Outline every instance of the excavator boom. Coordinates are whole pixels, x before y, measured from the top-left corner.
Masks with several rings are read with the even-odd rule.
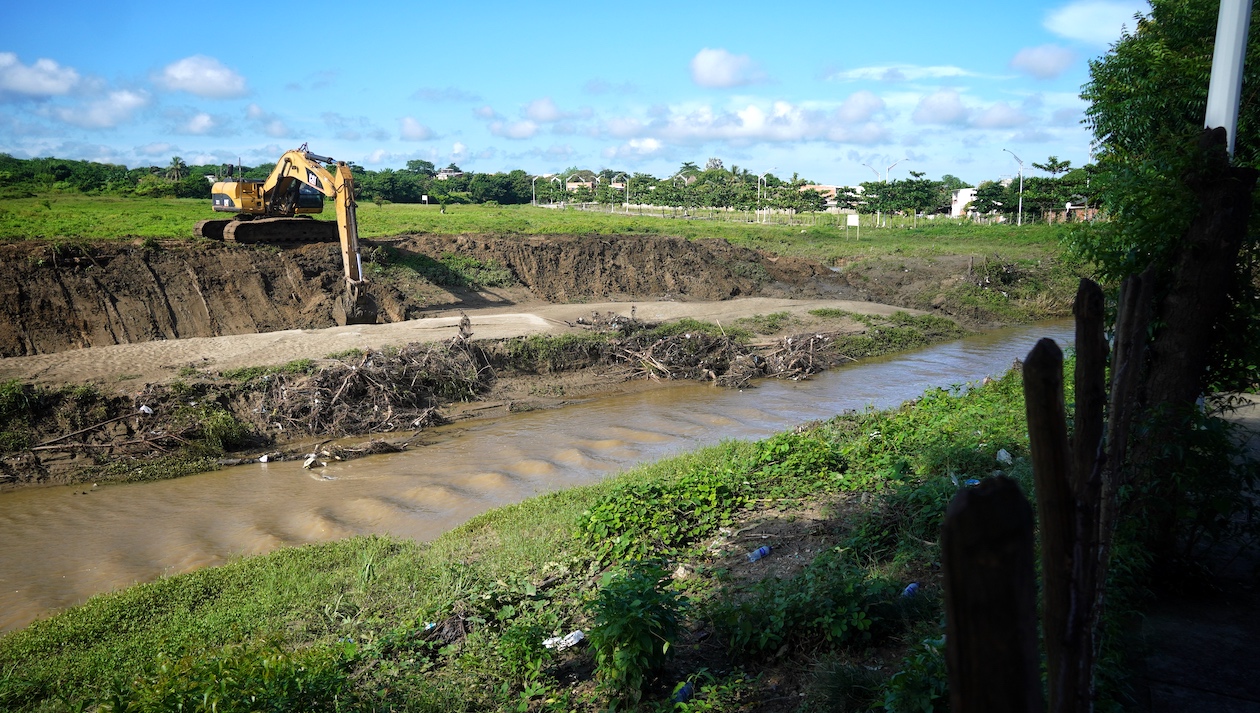
[[[346,292],[335,311],[338,324],[368,324],[376,322],[378,309],[365,288],[358,242],[358,230],[353,175],[345,163],[307,152],[305,144],[298,149],[285,152],[265,181],[218,182],[214,186],[214,210],[239,213],[245,219],[201,221],[195,228],[196,235],[247,243],[264,242],[313,242],[331,239],[333,226],[330,222],[313,220],[301,214],[322,211],[323,201],[318,194],[331,197],[336,209],[336,237],[340,241]],[[324,165],[335,165],[331,173]]]

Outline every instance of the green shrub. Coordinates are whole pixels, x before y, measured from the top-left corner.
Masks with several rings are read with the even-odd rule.
[[[671,656],[674,643],[681,629],[680,613],[688,604],[686,598],[660,585],[667,575],[658,566],[638,564],[619,575],[607,577],[590,609],[594,622],[589,633],[590,642],[595,652],[598,677],[601,683],[615,698],[637,704],[649,675],[658,668]]]
[[[137,676],[130,681],[116,681],[111,691],[95,704],[101,713],[163,713],[180,711],[224,713],[252,713],[264,711],[336,711],[351,689],[351,683],[346,670],[346,656],[353,652],[353,645],[338,649],[317,649],[294,654],[271,641],[227,646],[204,654],[186,656],[176,660],[164,655],[159,657],[154,671]]]
[[[730,651],[744,655],[775,650],[787,642],[810,648],[824,643],[835,645],[869,639],[872,626],[885,615],[892,613],[898,588],[893,584],[869,577],[836,550],[829,550],[818,557],[797,576],[789,580],[767,579],[756,583],[744,597],[729,592],[711,605],[708,614],[716,629],[726,640]]]
[[[945,637],[923,639],[920,651],[904,658],[898,671],[889,680],[883,699],[883,708],[889,713],[931,713],[931,711],[948,709],[948,678],[944,655]]]

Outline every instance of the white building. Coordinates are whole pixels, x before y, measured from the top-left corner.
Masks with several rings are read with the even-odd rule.
[[[975,199],[976,193],[976,188],[963,188],[952,192],[951,212],[950,214],[952,218],[964,217],[967,213],[967,205]]]

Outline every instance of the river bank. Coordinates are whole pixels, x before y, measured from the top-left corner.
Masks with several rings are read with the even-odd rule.
[[[590,649],[547,654],[540,638],[590,626],[589,598],[606,582],[600,570],[619,571],[625,561],[605,544],[632,541],[669,560],[670,588],[693,599],[672,663],[648,679],[644,695],[659,702],[684,679],[715,709],[795,709],[802,696],[820,702],[841,695],[884,695],[892,672],[917,671],[897,679],[895,695],[912,695],[906,680],[933,688],[933,658],[924,659],[920,643],[935,637],[932,531],[956,480],[991,475],[999,448],[1015,454],[1018,471],[1026,445],[1017,378],[958,395],[935,391],[896,411],[843,416],[760,443],[735,442],[643,467],[588,487],[572,488],[481,516],[430,543],[357,538],[293,549],[162,580],[109,595],[0,639],[0,666],[21,665],[0,690],[5,703],[61,697],[83,700],[106,691],[104,667],[123,674],[132,701],[163,681],[184,690],[205,666],[226,666],[246,677],[263,653],[320,694],[340,695],[345,708],[366,710],[389,704],[419,711],[509,707],[583,709],[602,707],[610,691],[597,688]],[[775,590],[767,575],[841,578],[861,593],[853,602],[856,628],[822,629],[788,590]],[[730,608],[749,597],[770,597],[767,615],[782,609],[794,624],[762,643],[740,639]],[[921,376],[901,380],[869,375],[858,383],[922,392],[922,380],[943,368],[940,354],[926,351]],[[920,581],[926,608],[888,608],[908,581]],[[763,542],[776,549],[761,565],[740,563],[743,552]],[[697,506],[711,487],[731,488],[710,516]],[[620,531],[599,530],[589,514],[617,514]],[[866,666],[865,691],[840,686]],[[358,461],[338,467],[333,485],[353,474]],[[820,415],[844,409],[824,400],[816,405]],[[158,674],[158,652],[175,665]],[[964,346],[958,354],[974,364],[978,353]],[[306,699],[289,705],[320,708]],[[851,553],[835,561],[837,546]],[[262,497],[271,504],[290,498]]]

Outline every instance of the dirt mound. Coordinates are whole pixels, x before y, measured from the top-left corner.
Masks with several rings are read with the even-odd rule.
[[[831,270],[817,262],[799,258],[770,256],[752,249],[733,246],[723,240],[689,240],[677,237],[573,235],[537,236],[412,235],[391,244],[396,250],[417,252],[432,257],[451,254],[492,261],[508,268],[536,297],[557,303],[592,298],[646,298],[716,300],[753,295],[776,297],[840,297],[852,292]]]
[[[0,357],[43,354],[83,347],[333,326],[333,303],[342,290],[342,270],[337,245],[322,244],[288,247],[173,242],[157,247],[126,243],[70,245],[33,241],[0,245],[0,319],[11,327],[0,334]],[[418,235],[383,242],[405,258],[409,252],[436,259],[448,254],[495,262],[507,269],[539,299],[560,302],[597,298],[725,299],[742,295],[795,296],[842,296],[851,292],[830,270],[815,262],[793,258],[776,258],[719,241],[639,236],[553,236],[544,238]],[[451,288],[403,292],[383,278],[371,288],[387,322],[418,318],[425,304],[463,305],[470,296]]]

